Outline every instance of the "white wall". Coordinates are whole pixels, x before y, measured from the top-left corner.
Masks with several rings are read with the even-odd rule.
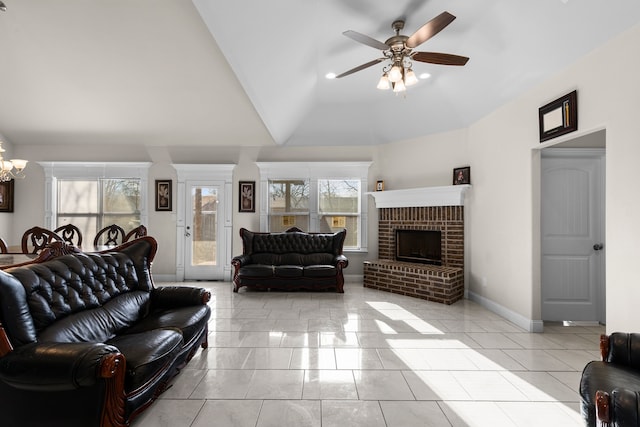
[[[637,77],[640,70],[640,55],[634,54],[640,45],[640,24],[588,55],[561,73],[471,126],[469,130],[469,156],[473,174],[473,193],[470,242],[471,272],[470,291],[481,300],[485,299],[517,316],[533,321],[540,320],[540,287],[537,255],[539,234],[537,212],[539,208],[537,193],[539,178],[538,149],[576,136],[569,135],[540,145],[537,124],[537,111],[540,106],[575,89],[578,93],[579,135],[606,128],[607,143],[606,192],[607,326],[607,330],[637,331],[640,324],[640,314],[636,303],[640,298],[639,273],[635,266],[640,258],[640,247],[637,243],[640,233],[640,200],[633,189],[633,175],[640,157],[640,82]]]

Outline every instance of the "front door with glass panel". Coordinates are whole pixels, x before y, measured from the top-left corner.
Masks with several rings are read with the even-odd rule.
[[[224,199],[222,194],[223,186],[204,182],[187,181],[185,228],[185,280],[223,280],[224,270],[220,257],[224,252],[221,247],[224,243],[224,239],[219,238],[222,228],[220,224],[223,210],[221,204]]]

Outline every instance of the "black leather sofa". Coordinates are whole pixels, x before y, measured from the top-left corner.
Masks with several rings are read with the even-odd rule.
[[[300,289],[309,289],[314,290],[335,288],[336,292],[343,293],[344,282],[343,269],[348,266],[348,261],[343,252],[343,246],[346,235],[346,229],[333,233],[308,233],[294,227],[284,232],[264,233],[250,231],[244,228],[239,229],[243,244],[243,254],[232,258],[234,292],[238,291],[240,287],[245,286],[264,290],[273,289],[287,290]]]
[[[609,335],[601,335],[600,347],[602,360],[589,362],[584,369],[580,381],[581,411],[586,426],[635,427],[640,426],[640,334],[616,332]]]
[[[34,261],[13,267],[5,267],[0,273],[0,426],[37,426],[92,427],[127,426],[133,418],[152,403],[166,388],[169,382],[192,357],[199,347],[207,347],[207,323],[211,314],[207,303],[211,295],[205,289],[179,286],[155,287],[151,276],[151,264],[157,249],[157,242],[151,237],[143,237],[110,250],[97,253],[83,253],[60,242],[55,242]]]

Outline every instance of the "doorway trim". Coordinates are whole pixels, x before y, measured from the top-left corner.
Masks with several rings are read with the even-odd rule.
[[[176,257],[176,281],[184,281],[185,271],[185,238],[184,240],[186,213],[186,181],[192,180],[203,181],[224,181],[224,193],[223,206],[219,213],[223,215],[224,250],[221,259],[230,261],[224,264],[224,270],[223,274],[224,280],[231,280],[231,263],[232,221],[233,212],[232,207],[232,185],[234,164],[171,164],[177,170],[177,190]]]
[[[605,142],[603,147],[596,147],[604,149],[606,158],[607,127],[603,125],[586,130],[573,133],[559,137],[557,140],[548,141],[532,148],[531,152],[532,166],[532,226],[532,315],[530,332],[543,332],[544,327],[541,314],[542,310],[541,305],[542,300],[541,277],[541,173],[542,151],[546,149],[566,147],[576,149],[582,148],[573,145],[573,142],[580,138],[604,131]],[[603,174],[605,188],[608,175],[606,168],[606,159]],[[605,194],[605,213],[607,199]],[[605,299],[606,297],[606,282],[605,284]],[[605,269],[607,264],[605,260]]]

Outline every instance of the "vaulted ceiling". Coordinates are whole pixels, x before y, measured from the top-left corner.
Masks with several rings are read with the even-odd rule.
[[[0,14],[0,133],[13,144],[139,144],[151,146],[373,145],[466,127],[640,21],[640,2],[633,0],[489,0],[479,1],[457,0],[232,0],[3,0],[8,9]],[[394,34],[390,24],[401,17],[407,21],[402,34],[408,35],[445,10],[458,18],[415,50],[451,53],[471,57],[463,68],[414,62],[416,74],[431,74],[401,95],[375,89],[384,62],[340,79],[325,79],[326,73],[340,73],[382,56],[380,51],[341,35],[346,30],[353,30],[383,42]]]

